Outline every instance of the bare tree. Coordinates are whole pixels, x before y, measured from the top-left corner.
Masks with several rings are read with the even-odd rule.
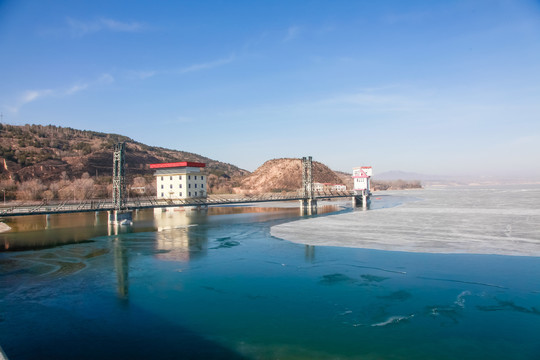
[[[2,191],[3,200],[4,199],[13,199],[17,189],[17,184],[11,179],[7,180],[4,180],[0,181],[0,191]]]
[[[147,183],[146,179],[144,177],[140,176],[133,178],[133,187],[145,187]]]
[[[79,200],[83,200],[92,198],[94,187],[94,181],[88,173],[84,173],[81,178],[82,179],[77,179],[73,181],[72,186],[73,187],[74,199]]]
[[[50,184],[49,189],[56,193],[57,198],[63,200],[67,200],[72,199],[74,198],[73,193],[73,187],[71,181],[67,180],[67,178],[64,178],[56,183]]]
[[[55,197],[55,195],[53,191],[49,190],[44,190],[42,194],[42,198],[47,201],[53,200]]]
[[[24,200],[36,200],[41,198],[42,193],[47,187],[38,179],[33,179],[28,181],[23,182],[18,186],[17,195],[17,199]]]

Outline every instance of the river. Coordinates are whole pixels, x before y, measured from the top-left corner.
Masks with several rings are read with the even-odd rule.
[[[409,240],[417,233],[422,237],[471,238],[471,219],[484,230],[472,233],[473,238],[503,236],[507,225],[484,209],[499,209],[512,220],[511,237],[540,242],[533,227],[538,225],[535,210],[539,187],[526,187],[501,198],[500,188],[456,188],[463,200],[456,205],[456,192],[442,189],[376,194],[368,211],[333,206],[327,207],[318,216],[302,217],[296,208],[260,207],[213,207],[206,213],[141,211],[134,215],[134,228],[108,228],[105,214],[78,214],[5,220],[14,229],[0,236],[0,345],[10,359],[149,359],[435,359],[540,359],[540,281],[540,258],[533,256],[511,256],[491,254],[441,253],[368,248],[386,236],[393,243],[401,236]],[[350,228],[333,228],[336,219],[356,216],[362,222],[370,240],[350,248]],[[284,226],[292,241],[272,236],[272,232]],[[443,222],[449,208],[453,216]],[[481,209],[472,214],[465,207]],[[425,229],[431,222],[432,230]]]

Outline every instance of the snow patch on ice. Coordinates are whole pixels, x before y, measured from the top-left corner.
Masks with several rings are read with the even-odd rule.
[[[540,188],[535,192],[513,193],[512,197],[502,194],[505,189],[498,189],[488,192],[449,188],[451,189],[433,191],[425,190],[415,192],[415,196],[424,198],[424,201],[407,202],[401,206],[367,211],[356,210],[352,212],[321,217],[309,218],[273,226],[270,231],[272,236],[298,243],[316,246],[338,246],[393,251],[441,253],[497,254],[502,255],[540,256],[540,211],[537,206],[540,201]]]

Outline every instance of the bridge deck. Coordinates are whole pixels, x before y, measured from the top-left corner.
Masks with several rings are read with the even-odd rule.
[[[154,208],[180,207],[191,206],[211,206],[254,203],[286,201],[303,200],[304,198],[295,192],[293,193],[277,193],[237,196],[239,195],[210,195],[206,198],[170,199],[158,199],[154,197],[138,198],[129,200],[126,204],[126,210],[130,210]],[[109,200],[86,200],[82,202],[46,202],[30,204],[20,204],[4,208],[0,208],[0,217],[22,216],[29,215],[41,215],[84,212],[107,211],[114,210],[114,204]],[[341,191],[339,192],[318,192],[313,196],[315,200],[334,198],[342,198],[351,197],[355,195],[354,191]]]

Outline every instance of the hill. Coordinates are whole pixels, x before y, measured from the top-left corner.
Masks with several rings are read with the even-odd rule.
[[[218,187],[250,173],[233,165],[213,160],[197,154],[146,145],[122,135],[104,133],[53,126],[29,125],[20,126],[0,124],[0,180],[11,180],[18,183],[37,178],[46,184],[63,179],[80,179],[86,172],[93,178],[108,177],[112,175],[112,162],[114,143],[126,141],[126,173],[129,181],[135,177],[140,176],[151,178],[152,173],[149,169],[149,164],[163,162],[186,161],[203,162],[207,164],[206,170],[209,174],[209,182]]]
[[[241,192],[266,192],[293,191],[302,188],[302,163],[300,159],[285,158],[283,159],[275,159],[267,161],[261,166],[241,181],[240,186],[237,190]],[[343,183],[341,178],[324,164],[314,161],[312,170],[314,182],[339,184]]]

